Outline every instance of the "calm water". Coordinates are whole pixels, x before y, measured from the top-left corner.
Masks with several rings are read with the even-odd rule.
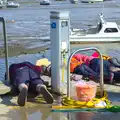
[[[57,2],[53,0],[52,0],[52,4],[49,6],[40,6],[39,3],[35,3],[21,4],[19,8],[15,9],[7,9],[5,8],[0,10],[0,16],[5,18],[6,22],[8,41],[11,35],[12,37],[16,36],[18,38],[17,39],[10,41],[9,42],[9,43],[20,42],[19,37],[35,37],[36,41],[39,37],[49,36],[50,30],[49,23],[50,25],[50,11],[61,10],[65,10],[70,11],[71,24],[71,28],[86,28],[97,23],[98,15],[98,14],[103,13],[105,17],[108,21],[116,21],[119,25],[120,23],[120,1],[118,0],[111,1],[102,3],[88,4],[83,4],[79,2],[79,4],[70,4],[70,2],[69,1]],[[120,115],[118,114],[110,113],[112,114],[106,113],[52,113],[49,111],[45,111],[49,109],[45,109],[37,107],[33,108],[33,106],[31,109],[27,109],[23,108],[23,109],[17,111],[15,110],[8,113],[8,117],[13,120],[16,120],[16,118],[22,120],[39,120],[37,119],[46,120],[97,120],[110,120],[112,119],[119,120]],[[16,57],[9,58],[9,64],[13,63],[20,62],[27,60],[33,63],[35,63],[35,61],[41,57],[47,56],[50,60],[50,51],[46,52],[42,53],[44,54],[26,55],[22,55],[18,57],[14,56]],[[112,55],[119,56],[120,56],[119,44],[112,44],[110,45],[100,45],[100,48],[105,50],[108,53]],[[4,67],[4,59],[0,59],[0,78],[3,79],[5,70]],[[1,47],[3,44],[2,40],[1,39],[0,43]],[[26,44],[29,42],[32,42],[32,40],[28,40]],[[115,49],[116,46],[117,50],[113,49],[113,45]],[[2,30],[0,26],[0,31]],[[44,118],[41,117],[44,115]],[[83,46],[81,47],[85,47],[87,46]],[[108,48],[107,50],[105,49]]]

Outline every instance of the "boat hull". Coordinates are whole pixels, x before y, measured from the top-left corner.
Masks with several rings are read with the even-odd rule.
[[[5,7],[10,8],[16,8],[20,6],[9,6],[9,5]]]
[[[78,0],[70,0],[71,3],[76,4],[78,3]]]
[[[81,0],[82,3],[90,3],[99,2],[103,2],[105,0]]]
[[[99,43],[110,42],[120,42],[120,35],[118,34],[109,34],[105,35],[93,35],[79,36],[70,36],[70,42],[74,44],[75,42],[75,44],[78,43],[76,44],[81,43],[79,44],[84,43],[90,43],[88,42],[92,43],[101,42]]]
[[[50,5],[50,3],[40,3],[40,5]]]

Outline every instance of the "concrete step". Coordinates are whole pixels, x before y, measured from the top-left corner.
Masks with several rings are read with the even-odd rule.
[[[10,92],[11,89],[9,89],[11,88],[7,86],[2,83],[2,81],[0,81],[0,95],[5,94],[8,92]]]

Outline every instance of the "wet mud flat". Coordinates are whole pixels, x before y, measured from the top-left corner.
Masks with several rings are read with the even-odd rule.
[[[40,53],[45,51],[49,49],[50,49],[50,42],[39,42],[39,44],[32,42],[28,41],[30,42],[22,43],[16,43],[8,44],[8,56],[10,57],[22,55],[31,54]],[[4,58],[5,56],[5,50],[3,46],[1,47],[0,48],[0,58]]]
[[[21,55],[30,54],[40,53],[47,50],[51,50],[49,49],[53,46],[51,46],[51,41],[49,40],[41,40],[43,41],[35,40],[27,40],[23,41],[25,40],[20,41],[20,40],[16,42],[14,41],[13,43],[11,40],[9,44],[8,42],[8,56],[10,57],[17,56]],[[120,42],[118,42],[113,43],[105,43],[103,44],[104,43],[89,44],[91,43],[87,44],[72,44],[70,45],[71,51],[72,52],[77,49],[90,48],[98,48],[101,52],[101,53],[115,57],[119,58],[120,56]],[[0,58],[4,58],[5,56],[4,47],[2,46],[4,45],[0,46]],[[92,50],[88,50],[90,51],[80,52],[84,54],[90,55],[94,52],[96,52]],[[114,46],[116,47],[113,47]]]

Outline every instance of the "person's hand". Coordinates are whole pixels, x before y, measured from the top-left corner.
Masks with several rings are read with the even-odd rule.
[[[81,75],[76,74],[72,74],[70,77],[70,79],[76,81],[81,80],[83,76]]]
[[[110,67],[110,71],[115,72],[120,71],[120,68],[116,67]]]

